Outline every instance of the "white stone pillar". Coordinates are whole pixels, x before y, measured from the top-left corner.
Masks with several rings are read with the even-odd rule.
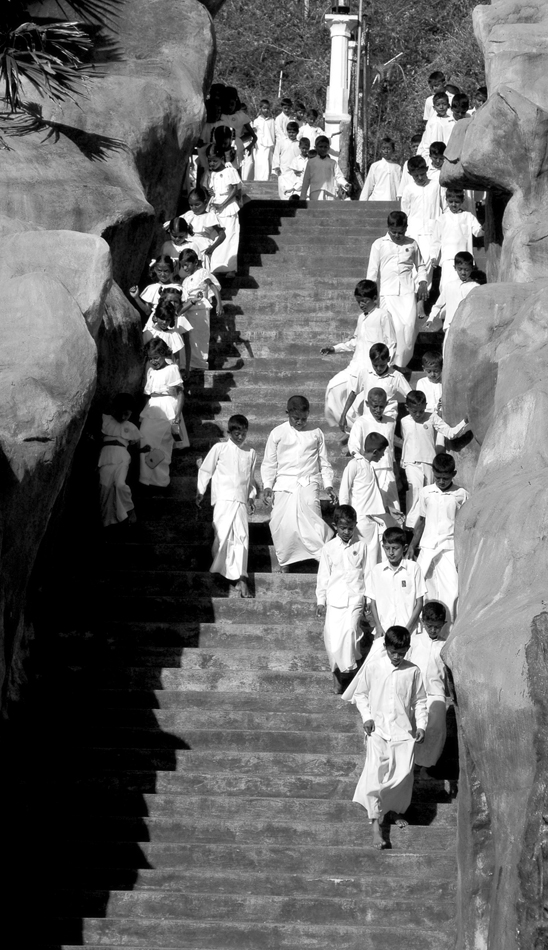
[[[336,158],[340,152],[338,138],[340,132],[341,122],[348,122],[350,118],[348,106],[350,78],[349,63],[349,43],[354,29],[358,22],[358,17],[354,15],[338,13],[326,14],[325,20],[330,29],[331,37],[330,77],[326,100],[326,109],[324,114],[326,135],[332,140],[331,151],[332,156]]]

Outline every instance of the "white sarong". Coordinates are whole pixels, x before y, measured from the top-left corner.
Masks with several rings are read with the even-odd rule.
[[[344,672],[355,668],[360,655],[358,644],[363,636],[363,632],[360,628],[359,621],[362,614],[364,598],[360,597],[351,602],[347,607],[338,607],[327,605],[324,630],[324,642],[332,672],[336,669]]]
[[[249,529],[246,504],[236,501],[220,501],[215,504],[213,514],[214,540],[212,551],[214,559],[209,572],[220,574],[230,580],[238,580],[243,576],[247,576],[247,567],[249,543]]]
[[[319,560],[323,545],[334,536],[334,531],[323,521],[319,497],[319,489],[315,483],[297,487],[295,492],[275,491],[275,500],[270,525],[271,532],[278,562],[282,566],[312,558]]]
[[[387,812],[391,811],[402,815],[410,805],[413,787],[413,773],[415,742],[413,738],[398,740],[385,740],[375,731],[366,740],[366,756],[364,768],[353,797],[353,801],[359,803],[367,810],[369,819],[381,819]]]
[[[446,738],[446,706],[445,699],[438,696],[430,695],[427,697],[428,707],[428,720],[424,742],[417,745],[415,759],[417,766],[431,767],[435,765],[442,754]]]

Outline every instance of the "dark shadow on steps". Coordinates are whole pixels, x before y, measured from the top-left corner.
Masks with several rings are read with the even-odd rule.
[[[131,626],[136,617],[112,577],[124,562],[132,530],[120,526],[106,530],[99,528],[95,476],[96,453],[84,440],[78,450],[70,481],[55,509],[34,570],[28,615],[35,632],[27,670],[29,686],[4,728],[4,748],[8,761],[2,785],[3,806],[10,823],[3,835],[4,866],[10,870],[9,893],[5,893],[4,930],[12,933],[14,948],[47,946],[50,950],[91,941],[84,936],[84,917],[105,917],[111,889],[133,890],[141,869],[154,866],[150,856],[151,827],[147,821],[160,773],[176,770],[179,751],[190,748],[184,737],[161,729],[155,710],[164,704],[162,670],[181,665],[187,642],[183,635],[175,636],[165,651],[157,650],[157,630]],[[188,632],[188,647],[197,645],[199,617]],[[148,558],[146,540],[136,562]],[[155,499],[149,500],[150,516],[155,518]],[[211,608],[205,603],[205,615],[211,615]]]

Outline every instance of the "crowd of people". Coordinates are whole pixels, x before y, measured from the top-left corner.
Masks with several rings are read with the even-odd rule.
[[[411,798],[414,765],[431,769],[439,759],[445,742],[446,674],[440,651],[458,608],[458,575],[454,554],[455,520],[469,494],[455,484],[456,464],[445,443],[467,432],[467,418],[452,427],[443,419],[442,356],[459,303],[485,279],[474,263],[473,241],[482,231],[462,189],[441,189],[438,175],[445,147],[449,98],[445,77],[433,73],[424,115],[427,124],[416,154],[407,160],[400,209],[389,212],[386,233],[373,242],[365,277],[358,282],[353,295],[360,312],[354,333],[344,341],[322,345],[320,354],[349,353],[349,365],[326,382],[325,422],[340,428],[347,461],[337,493],[322,429],[309,421],[310,405],[305,395],[295,394],[286,402],[286,420],[272,430],[266,442],[258,482],[256,449],[247,447],[248,419],[239,413],[228,420],[228,436],[198,461],[196,504],[201,507],[210,481],[214,534],[212,570],[238,586],[242,598],[253,597],[248,583],[249,515],[259,497],[271,511],[270,530],[280,572],[310,558],[318,562],[316,601],[335,692],[359,707],[367,736],[367,761],[354,798],[368,810],[376,848],[385,847],[381,824],[390,812],[400,825]],[[234,90],[224,88],[223,99],[212,96],[199,149],[203,148],[202,174],[188,195],[189,211],[165,224],[165,240],[150,267],[151,283],[128,291],[142,315],[147,364],[139,428],[130,420],[136,408],[133,398],[121,393],[103,416],[99,465],[102,524],[135,523],[133,498],[127,480],[132,444],[138,449],[141,486],[162,489],[169,485],[172,449],[190,446],[183,416],[185,380],[208,367],[211,309],[222,312],[221,282],[236,272],[239,202],[246,154],[252,155],[256,174],[279,173],[280,198],[292,192],[320,198],[344,196],[348,188],[334,161],[322,172],[330,148],[314,113],[285,99],[275,120],[265,99],[257,119],[251,123]],[[361,197],[369,202],[401,189],[401,169],[393,160],[393,142],[384,141],[381,160],[371,166]],[[443,349],[433,346],[422,355],[423,376],[412,389],[406,372],[420,330],[444,329]],[[453,123],[468,103],[453,93]],[[330,516],[324,519],[320,502],[322,488],[330,501]],[[363,649],[368,623],[374,636],[369,651]]]

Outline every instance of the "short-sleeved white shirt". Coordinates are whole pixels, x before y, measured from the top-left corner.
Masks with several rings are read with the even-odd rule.
[[[439,551],[444,550],[452,550],[454,546],[454,533],[456,514],[469,498],[469,494],[465,489],[455,486],[443,493],[435,483],[421,488],[419,494],[419,515],[425,519],[425,525],[420,544],[422,548]]]
[[[420,567],[417,562],[404,558],[395,570],[386,562],[379,563],[372,569],[366,579],[366,596],[375,602],[380,621],[384,630],[393,625],[399,625],[407,627],[410,620],[418,598],[426,596],[427,591]]]

